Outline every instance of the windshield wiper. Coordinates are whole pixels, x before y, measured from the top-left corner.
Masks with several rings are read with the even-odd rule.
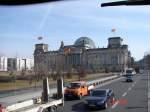
[[[126,1],[121,1],[113,2],[103,3],[102,2],[101,7],[111,6],[115,6],[126,5],[150,5],[150,1],[148,0],[130,0]]]
[[[46,2],[59,2],[59,1],[68,1],[68,0],[0,0],[0,5],[10,5],[11,6],[11,5],[13,6],[13,5],[30,5],[30,4],[46,3]],[[70,1],[70,0],[69,1]]]

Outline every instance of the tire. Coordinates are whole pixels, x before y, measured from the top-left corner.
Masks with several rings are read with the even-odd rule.
[[[108,105],[106,101],[104,104],[104,109],[107,109],[108,107]]]
[[[49,110],[47,109],[43,109],[43,111],[41,112],[49,112]]]
[[[53,106],[49,108],[49,112],[56,112],[57,111],[57,107],[55,106]]]

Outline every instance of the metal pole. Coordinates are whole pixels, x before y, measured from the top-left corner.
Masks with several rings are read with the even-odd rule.
[[[63,81],[63,77],[59,77],[57,80],[57,92],[58,98],[61,98],[63,102],[63,107],[64,105],[64,94]]]
[[[44,104],[45,103],[49,101],[49,92],[50,94],[49,87],[48,78],[47,76],[44,80],[43,78],[43,92],[42,95]]]

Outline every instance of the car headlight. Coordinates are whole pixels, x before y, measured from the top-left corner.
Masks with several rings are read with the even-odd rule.
[[[104,103],[104,101],[99,101],[98,100],[97,105],[100,105]]]

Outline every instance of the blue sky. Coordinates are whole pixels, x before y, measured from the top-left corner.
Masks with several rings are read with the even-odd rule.
[[[66,45],[73,44],[76,39],[82,36],[86,36],[91,38],[95,43],[97,47],[107,47],[107,38],[114,36],[121,36],[124,40],[124,44],[128,44],[133,57],[137,60],[143,57],[145,51],[150,50],[150,21],[149,23],[150,17],[150,6],[145,6],[135,7],[137,6],[129,7],[125,6],[119,7],[113,7],[101,8],[100,6],[101,2],[106,2],[112,0],[77,0],[75,1],[61,2],[44,4],[40,5],[33,5],[14,7],[8,7],[0,6],[0,37],[1,41],[0,46],[0,54],[5,56],[12,57],[16,56],[19,57],[32,57],[34,50],[34,44],[43,42],[49,44],[49,50],[54,50],[58,49],[60,45],[60,41],[63,40]],[[38,41],[36,38],[40,36],[44,37],[42,41]],[[115,34],[111,32],[112,27],[116,29]]]

